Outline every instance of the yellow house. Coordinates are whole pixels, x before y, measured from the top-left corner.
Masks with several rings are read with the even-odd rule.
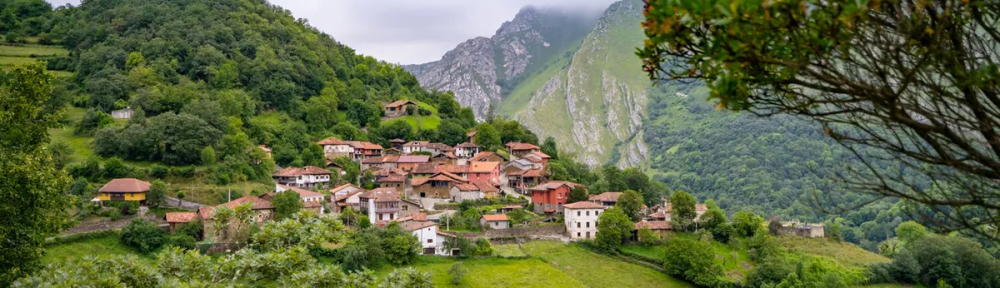
[[[150,188],[150,183],[133,178],[120,178],[118,179],[113,179],[103,186],[99,191],[98,199],[102,201],[137,201],[144,202],[146,199],[146,194]]]

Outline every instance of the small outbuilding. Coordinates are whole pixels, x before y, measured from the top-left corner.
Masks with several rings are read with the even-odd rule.
[[[481,218],[481,225],[487,229],[506,229],[510,228],[509,220],[505,214],[490,214],[488,215],[483,215]]]

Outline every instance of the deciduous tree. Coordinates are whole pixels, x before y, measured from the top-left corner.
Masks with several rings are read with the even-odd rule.
[[[773,2],[764,0],[700,2],[676,0],[647,0],[643,27],[648,40],[637,54],[643,61],[643,68],[654,80],[706,82],[718,107],[764,115],[793,114],[819,121],[825,132],[863,162],[838,173],[837,178],[849,191],[867,192],[878,197],[898,198],[925,205],[911,213],[913,217],[942,230],[966,230],[999,242],[1000,235],[994,232],[1000,210],[1000,202],[983,200],[1000,198],[996,183],[1000,176],[1000,86],[994,81],[1000,74],[996,68],[1000,62],[1000,28],[995,20],[1000,7],[987,0],[943,1],[916,4],[897,0],[870,2],[835,1],[818,3],[804,0]],[[925,180],[932,179],[952,189],[936,189]]]
[[[40,268],[41,245],[45,238],[58,232],[65,224],[68,216],[66,212],[72,199],[63,194],[69,183],[69,178],[57,168],[45,147],[48,142],[47,128],[56,127],[56,115],[46,114],[43,106],[51,92],[50,81],[52,77],[45,69],[43,64],[30,64],[3,71],[4,77],[0,77],[0,131],[0,174],[0,196],[4,200],[0,204],[0,238],[5,242],[0,247],[0,286],[7,286],[14,280]]]
[[[600,214],[597,226],[598,230],[596,237],[596,242],[601,248],[612,251],[621,246],[623,242],[627,240],[631,235],[631,233],[634,229],[634,224],[629,218],[621,209],[616,207],[606,210]]]

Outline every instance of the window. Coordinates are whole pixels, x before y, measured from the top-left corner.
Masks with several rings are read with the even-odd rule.
[[[595,211],[595,216],[598,216],[600,212],[601,211]]]
[[[498,222],[494,222],[494,227],[498,227],[499,225],[499,223]]]
[[[433,239],[427,239],[427,243],[433,243]]]
[[[586,216],[590,216],[590,211],[586,211]]]
[[[577,234],[577,237],[580,237],[581,235],[581,234],[579,231]]]
[[[576,223],[577,225],[576,224],[577,228],[581,228],[580,225],[580,223],[578,222]]]
[[[577,216],[580,216],[580,211],[577,211]]]
[[[586,222],[586,228],[590,228],[589,222]]]

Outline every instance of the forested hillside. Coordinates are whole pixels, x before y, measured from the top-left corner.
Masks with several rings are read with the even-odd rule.
[[[178,165],[199,163],[200,151],[210,146],[219,152],[219,160],[246,157],[252,144],[272,146],[277,164],[318,164],[324,159],[309,148],[315,139],[332,136],[353,140],[362,139],[384,144],[386,139],[412,137],[418,133],[401,121],[382,127],[380,102],[409,99],[429,104],[444,119],[439,128],[461,133],[475,125],[471,111],[461,111],[450,94],[428,91],[419,87],[416,78],[398,66],[361,55],[308,25],[305,20],[294,20],[288,11],[263,1],[87,1],[78,7],[60,8],[53,12],[50,31],[43,32],[73,53],[58,61],[49,61],[50,68],[64,68],[74,71],[75,75],[65,92],[73,105],[89,109],[76,131],[83,135],[93,134],[95,154]],[[128,123],[110,126],[103,113],[126,107],[136,110],[136,116]],[[267,177],[264,170],[257,177]]]

